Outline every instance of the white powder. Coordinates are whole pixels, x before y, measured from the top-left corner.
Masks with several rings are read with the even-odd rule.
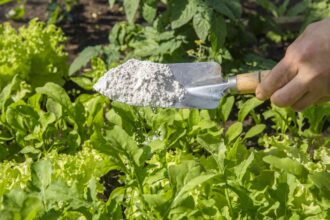
[[[140,61],[135,59],[131,59],[122,65],[110,70],[94,85],[94,89],[104,95],[111,99],[133,105],[142,106],[167,107],[173,107],[177,101],[181,101],[184,96],[186,91],[183,87],[175,78],[168,65],[155,63],[147,61]]]

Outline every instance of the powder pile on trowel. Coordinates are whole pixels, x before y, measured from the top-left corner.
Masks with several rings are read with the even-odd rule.
[[[113,100],[133,105],[140,106],[173,107],[176,101],[180,101],[184,96],[186,91],[175,78],[168,65],[164,64],[155,63],[147,61],[141,61],[134,59],[132,59],[117,67],[110,70],[102,77],[98,81],[94,86],[94,89],[104,95]]]

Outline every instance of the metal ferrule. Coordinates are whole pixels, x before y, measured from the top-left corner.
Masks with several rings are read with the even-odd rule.
[[[227,82],[230,94],[231,93],[238,93],[237,86],[237,78],[236,76],[232,76],[230,77],[229,77]]]

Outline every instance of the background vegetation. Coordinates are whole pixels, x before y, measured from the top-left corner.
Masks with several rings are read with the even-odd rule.
[[[16,30],[8,23],[0,24],[0,162],[0,215],[2,219],[330,219],[330,193],[329,104],[314,106],[301,113],[296,113],[289,109],[278,108],[262,102],[251,96],[226,96],[216,110],[158,109],[134,107],[109,100],[92,91],[92,85],[106,70],[119,64],[132,57],[160,62],[190,62],[214,60],[222,64],[227,75],[258,69],[271,69],[282,56],[287,46],[309,23],[330,16],[330,4],[326,1],[279,1],[259,0],[255,1],[203,0],[132,0],[116,1],[110,0],[106,5],[125,12],[128,21],[116,22],[109,34],[109,44],[89,45],[70,63],[65,47],[66,37],[59,27],[74,18],[74,8],[81,3],[74,1],[50,1],[49,15],[45,22],[34,20]],[[7,0],[0,0],[0,5],[9,6],[9,10],[24,10],[29,1],[19,1],[18,6]]]

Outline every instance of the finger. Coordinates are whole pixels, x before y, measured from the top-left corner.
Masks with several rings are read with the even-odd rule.
[[[298,71],[291,65],[290,64],[288,58],[285,57],[275,66],[269,74],[258,86],[256,90],[256,95],[258,99],[264,100],[270,98],[275,91],[282,87],[286,84],[293,78],[294,78]]]
[[[320,95],[316,93],[310,92],[308,92],[308,93],[298,100],[292,107],[295,111],[300,112],[304,110],[308,107],[314,104],[320,97]]]
[[[276,105],[280,107],[286,107],[291,106],[298,101],[301,97],[305,95],[307,91],[307,85],[308,81],[301,75],[303,74],[299,74],[295,77],[288,83],[283,87],[276,91],[271,97],[271,102]]]

